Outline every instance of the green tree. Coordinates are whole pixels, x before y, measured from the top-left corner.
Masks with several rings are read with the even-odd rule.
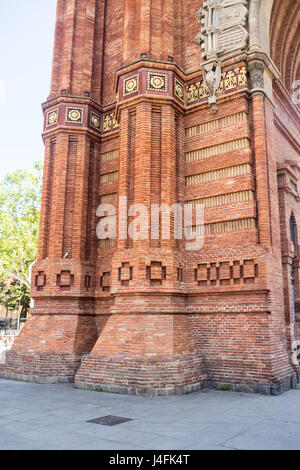
[[[30,297],[30,275],[31,267],[36,258],[37,252],[42,175],[42,166],[41,162],[36,162],[33,171],[25,170],[18,170],[8,174],[0,184],[0,289],[2,292],[0,296],[0,303],[5,303],[4,293],[7,289],[11,290],[10,306],[13,307],[12,303],[15,305],[19,303],[28,304]]]

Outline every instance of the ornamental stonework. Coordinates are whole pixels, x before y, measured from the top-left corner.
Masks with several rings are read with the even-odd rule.
[[[247,70],[245,66],[237,67],[231,70],[225,71],[221,73],[218,89],[216,91],[216,95],[227,93],[247,88],[248,85]],[[210,97],[210,93],[205,80],[201,80],[203,81],[198,81],[187,86],[186,87],[186,102],[188,106],[195,103],[200,102]]]
[[[258,89],[263,89],[264,87],[264,71],[265,67],[263,62],[258,60],[254,60],[249,63],[248,66],[250,77],[251,90]]]
[[[201,31],[197,36],[195,40],[202,48],[203,52],[203,57],[208,60],[214,58],[221,57],[238,49],[242,49],[246,46],[248,37],[248,32],[246,28],[246,24],[248,12],[246,0],[239,1],[235,0],[209,0],[204,3],[202,8],[197,12],[196,17],[202,26]]]

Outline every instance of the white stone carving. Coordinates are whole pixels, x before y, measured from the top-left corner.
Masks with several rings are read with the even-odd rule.
[[[217,100],[216,95],[218,89],[219,89],[221,78],[221,68],[220,64],[216,61],[212,61],[203,65],[203,76],[205,85],[210,95],[208,100],[209,104],[214,105],[216,104]],[[215,105],[214,109],[216,109]]]
[[[204,3],[202,8],[197,12],[196,17],[203,26],[201,32],[195,37],[195,42],[203,47],[203,57],[208,60],[222,56],[243,48],[246,46],[248,38],[248,32],[245,26],[248,13],[247,4],[247,0],[209,0]]]

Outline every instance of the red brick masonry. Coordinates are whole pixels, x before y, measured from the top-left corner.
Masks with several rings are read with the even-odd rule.
[[[42,382],[74,381],[80,387],[128,393],[154,395],[191,392],[206,385],[266,393],[279,393],[294,386],[300,368],[291,360],[294,349],[294,325],[291,268],[294,276],[296,335],[300,339],[298,226],[300,222],[299,197],[297,186],[299,177],[300,131],[299,109],[292,101],[288,91],[292,74],[286,73],[270,82],[273,91],[255,88],[257,62],[267,68],[265,57],[239,50],[223,58],[221,83],[217,94],[218,112],[213,114],[203,85],[201,48],[193,41],[200,29],[195,14],[203,2],[191,0],[144,0],[140,1],[58,0],[51,93],[43,106],[45,117],[44,131],[45,159],[38,260],[32,271],[32,293],[35,303],[32,315],[0,368],[1,377]],[[203,249],[187,250],[185,240],[159,238],[98,240],[96,210],[100,203],[115,203],[119,215],[118,196],[128,197],[128,205],[142,204],[150,211],[151,204],[189,204],[193,209],[198,202],[204,206],[205,235]],[[271,50],[280,30],[287,30],[284,14],[273,16],[283,2],[275,0],[271,23]],[[290,64],[282,64],[274,51],[278,71],[296,68],[296,57],[289,54]],[[295,234],[291,236],[291,220]]]

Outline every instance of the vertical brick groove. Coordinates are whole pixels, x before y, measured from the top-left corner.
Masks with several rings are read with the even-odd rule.
[[[161,146],[161,107],[152,107],[151,135],[151,197],[151,204],[161,204]],[[151,240],[151,246],[160,246],[160,240]]]
[[[69,139],[68,156],[68,160],[66,174],[66,183],[65,202],[64,219],[63,236],[63,240],[62,257],[67,253],[69,253],[68,257],[72,258],[72,250],[73,228],[74,206],[75,178],[75,172],[77,157],[77,148],[78,142],[76,137],[70,136]]]
[[[45,148],[45,157],[43,177],[43,183],[42,200],[40,220],[39,243],[39,259],[44,259],[48,257],[49,253],[49,242],[51,222],[52,207],[53,183],[53,174],[54,164],[56,149],[56,139],[51,139],[46,141]]]

